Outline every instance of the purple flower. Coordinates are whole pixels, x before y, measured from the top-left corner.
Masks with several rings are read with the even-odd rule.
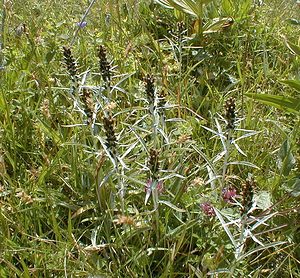
[[[156,188],[158,192],[158,193],[162,193],[163,191],[163,182],[161,181],[152,181],[152,179],[149,179],[147,182],[146,186],[145,187],[145,192],[151,192],[156,186]]]
[[[83,28],[86,27],[87,23],[86,21],[81,21],[83,22],[77,22],[76,24],[79,28]]]
[[[228,203],[233,201],[233,198],[235,198],[237,194],[236,195],[236,190],[237,189],[233,188],[229,187],[231,188],[224,188],[222,191],[222,196],[224,201]]]
[[[202,203],[201,202],[200,206],[204,214],[206,214],[208,216],[214,216],[216,215],[213,207],[211,204],[212,203],[206,202]]]

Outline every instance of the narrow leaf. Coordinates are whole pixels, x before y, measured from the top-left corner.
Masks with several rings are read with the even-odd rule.
[[[178,212],[187,212],[183,209],[179,208],[173,204],[167,201],[161,200],[159,200],[159,204],[163,204],[169,207]]]
[[[284,110],[288,112],[300,114],[300,98],[296,98],[280,96],[275,95],[261,94],[257,94],[247,93],[249,94],[245,94],[245,95],[258,101],[265,104]]]
[[[300,92],[300,80],[282,80],[281,83],[283,83],[295,89]]]

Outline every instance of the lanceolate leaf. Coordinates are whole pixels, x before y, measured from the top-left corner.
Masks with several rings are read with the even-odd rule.
[[[287,140],[285,140],[282,145],[279,151],[278,155],[278,159],[277,163],[279,168],[284,176],[288,176],[290,172],[293,168],[296,162],[296,161],[291,151],[291,147],[289,141]]]
[[[190,14],[196,17],[201,17],[202,15],[202,6],[211,2],[213,1],[211,0],[157,0],[155,1],[167,8],[174,8],[182,12]]]
[[[291,195],[295,197],[299,197],[300,195],[300,179],[296,179],[295,184],[294,182],[294,187],[291,193]]]
[[[300,92],[300,80],[282,80],[281,82],[288,85],[293,88]]]
[[[300,98],[296,98],[280,96],[264,94],[255,94],[249,93],[245,95],[256,100],[260,102],[292,113],[300,113]]]
[[[300,47],[297,45],[288,41],[286,38],[284,38],[286,46],[291,50],[291,52],[297,55],[300,55]]]

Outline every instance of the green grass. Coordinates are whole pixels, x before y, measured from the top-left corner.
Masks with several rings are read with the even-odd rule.
[[[95,1],[85,19],[87,26],[75,32],[91,1],[29,1],[6,1],[2,11],[2,27],[0,61],[3,67],[0,73],[0,273],[0,277],[300,277],[299,220],[299,181],[300,177],[299,114],[262,104],[246,94],[266,94],[299,100],[299,92],[281,82],[299,78],[299,58],[290,51],[282,36],[298,46],[299,25],[292,24],[290,18],[299,19],[299,6],[293,1],[268,0],[261,7],[249,0],[213,1],[204,7],[201,17],[194,18],[186,13],[166,8],[152,1]],[[232,18],[234,23],[208,35],[195,28],[195,20],[202,19],[204,25],[216,17]],[[68,47],[77,64],[78,84],[74,83],[67,69],[62,47]],[[100,70],[98,53],[100,44],[104,46],[111,79]],[[229,203],[223,200],[223,189],[235,189],[237,194]],[[228,104],[232,97],[236,107]],[[236,121],[230,129],[229,122]],[[236,140],[237,147],[230,139]]]

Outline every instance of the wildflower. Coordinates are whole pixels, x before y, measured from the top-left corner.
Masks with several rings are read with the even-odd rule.
[[[86,27],[87,23],[86,21],[81,21],[83,22],[77,22],[76,24],[79,28],[83,28]]]
[[[78,78],[77,65],[75,60],[72,54],[72,52],[70,48],[64,46],[63,49],[63,53],[65,64],[67,68],[69,75],[73,84],[72,83],[71,92],[73,93],[77,90],[79,85],[78,82]]]
[[[44,99],[42,102],[41,107],[40,109],[42,114],[48,119],[51,119],[51,115],[49,105],[50,107],[49,101],[48,99]]]
[[[237,194],[236,193],[236,189],[234,188],[228,187],[230,188],[224,188],[222,191],[222,196],[224,201],[228,203],[233,201],[233,198],[235,198]]]
[[[107,83],[107,88],[108,90],[110,86],[111,76],[111,66],[107,58],[107,52],[105,46],[101,45],[100,45],[98,49],[99,67],[101,75],[105,83],[106,81]]]
[[[17,189],[16,197],[18,197],[21,201],[22,202],[26,204],[26,205],[29,204],[33,203],[34,199],[33,201],[33,198],[21,189],[19,189],[21,188]]]
[[[149,104],[154,106],[155,96],[154,79],[152,75],[149,74],[148,73],[144,79],[145,86],[145,90]]]
[[[204,180],[200,177],[196,177],[191,183],[191,185],[196,187],[205,185],[205,184]]]
[[[81,98],[82,101],[84,105],[84,111],[88,119],[87,123],[91,123],[92,122],[93,112],[93,101],[91,91],[86,88],[83,88],[83,92]]]
[[[162,193],[164,191],[163,186],[163,182],[161,181],[152,181],[152,179],[149,179],[147,182],[147,183],[145,187],[145,192],[147,193],[151,193],[152,189],[156,188],[158,192],[158,193]]]
[[[182,134],[178,137],[177,142],[178,144],[182,144],[190,140],[191,138],[192,137],[188,134]]]
[[[251,175],[249,175],[249,178],[247,178],[242,190],[242,206],[241,213],[242,215],[247,214],[249,214],[251,209],[253,205],[254,190],[256,186],[256,182],[255,181]]]
[[[232,131],[235,127],[235,122],[236,118],[235,111],[236,106],[235,103],[235,99],[231,97],[226,101],[224,106],[225,108],[225,117],[227,121],[227,129],[232,129]]]
[[[164,108],[166,104],[166,90],[164,89],[160,90],[158,92],[158,108]]]
[[[148,163],[148,167],[149,167],[151,174],[151,178],[152,176],[155,180],[156,179],[158,174],[159,168],[159,150],[155,149],[150,149],[150,155]]]
[[[109,150],[111,155],[114,156],[116,153],[116,149],[117,139],[115,134],[114,123],[115,123],[114,118],[110,115],[106,116],[108,117],[104,117],[103,121],[105,133],[106,135],[106,145]]]
[[[118,215],[118,219],[115,222],[120,225],[124,224],[127,225],[131,226],[135,226],[135,222],[133,218],[129,216],[122,215]]]
[[[214,216],[216,215],[213,207],[211,204],[212,203],[206,202],[202,203],[201,202],[200,206],[204,214],[208,216]]]
[[[111,102],[107,104],[104,108],[105,111],[110,111],[114,110],[117,106],[118,105],[114,102]]]

